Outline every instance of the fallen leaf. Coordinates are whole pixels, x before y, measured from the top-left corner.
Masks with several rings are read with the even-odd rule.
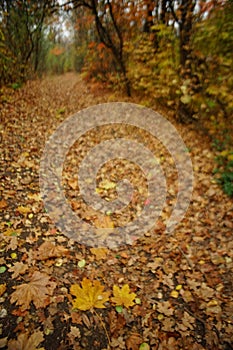
[[[84,313],[82,315],[82,323],[89,329],[91,329],[92,325],[92,322],[90,318]]]
[[[114,224],[112,220],[111,220],[109,216],[100,216],[102,217],[97,217],[94,222],[94,223],[97,229],[98,228],[114,228]]]
[[[118,333],[118,332],[122,330],[124,327],[126,323],[125,317],[121,314],[117,314],[113,309],[109,314],[109,323],[110,333],[114,335],[114,338]]]
[[[42,332],[38,331],[39,332],[36,332],[30,336],[26,333],[20,334],[17,339],[18,340],[9,340],[8,343],[8,350],[44,350],[44,348],[42,348],[38,349],[38,345],[44,340],[44,337]]]
[[[6,336],[5,338],[1,338],[0,341],[0,348],[4,348],[7,344],[7,340],[8,340]]]
[[[134,305],[135,304],[133,300],[135,299],[136,295],[135,293],[130,293],[130,289],[128,284],[126,284],[121,288],[117,287],[119,286],[114,285],[113,288],[113,295],[114,295],[111,299],[111,301],[117,305],[122,305],[126,307],[127,308]]]
[[[68,250],[62,246],[56,246],[56,245],[49,241],[44,241],[46,242],[42,243],[38,250],[34,253],[34,258],[38,260],[46,260],[51,258],[55,258],[62,257],[69,252],[68,251]]]
[[[7,243],[7,250],[6,248],[7,252],[9,250],[16,250],[18,248],[19,240],[18,242],[18,237],[16,236],[9,236],[7,241],[8,245]]]
[[[71,317],[72,323],[80,324],[80,325],[82,324],[82,320],[81,313],[80,314],[76,312],[72,311],[74,312],[71,312]]]
[[[99,183],[99,188],[101,188],[107,190],[111,189],[116,188],[116,183],[108,180],[104,180]]]
[[[31,277],[30,282],[22,284],[18,286],[14,287],[15,291],[11,295],[11,300],[10,298],[11,303],[16,303],[16,305],[20,305],[22,310],[30,309],[29,308],[32,301],[36,308],[44,307],[48,305],[50,301],[50,297],[53,293],[57,283],[50,281],[50,277],[47,274],[35,271]]]
[[[78,266],[81,268],[85,267],[86,263],[85,259],[81,259],[83,260],[78,261]]]
[[[179,292],[177,290],[173,290],[170,294],[171,297],[175,298],[175,299],[179,297]]]
[[[137,333],[132,333],[134,334],[131,334],[129,338],[126,339],[126,346],[128,350],[138,350],[139,346],[140,343],[141,345],[142,340],[141,335]]]
[[[173,318],[164,317],[166,318],[162,320],[162,330],[166,332],[172,332],[174,331],[175,321]]]
[[[20,275],[23,274],[27,271],[28,267],[28,266],[21,262],[16,262],[10,269],[9,267],[9,271],[12,272],[13,272],[12,277],[12,278],[16,278]]]
[[[28,198],[33,200],[37,202],[39,201],[43,201],[42,200],[40,193],[29,193],[27,196]]]
[[[97,260],[105,259],[109,251],[108,249],[103,247],[98,247],[100,248],[91,248],[90,250],[92,254],[94,254]]]
[[[8,228],[8,229],[4,231],[4,235],[7,236],[19,236],[21,234],[22,230],[23,229],[16,229]]]
[[[71,326],[70,331],[67,335],[72,344],[75,342],[75,338],[81,338],[81,333],[78,327]]]
[[[0,210],[4,209],[9,205],[7,203],[3,198],[0,202]]]
[[[18,206],[16,210],[21,214],[26,214],[31,212],[31,208],[26,207],[22,206]]]
[[[157,309],[160,313],[166,315],[164,316],[169,316],[173,315],[174,311],[174,309],[170,306],[172,306],[169,301],[166,301],[162,302],[158,302],[157,305]]]
[[[6,290],[6,284],[0,284],[0,296],[2,296]]]
[[[72,285],[70,289],[71,294],[75,296],[76,296],[76,298],[73,302],[73,308],[75,309],[79,309],[84,311],[89,310],[93,308],[105,308],[105,307],[104,303],[109,300],[109,292],[104,292],[104,286],[101,285],[99,281],[93,281],[93,283],[88,279],[86,278],[85,277],[81,283],[81,287],[77,284]]]
[[[146,343],[142,343],[139,348],[139,350],[150,350],[150,346]]]

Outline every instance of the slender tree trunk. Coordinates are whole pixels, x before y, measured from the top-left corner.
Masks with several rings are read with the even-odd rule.
[[[193,14],[195,5],[195,1],[191,0],[183,0],[180,7],[181,15],[181,19],[179,23],[180,35],[180,72],[181,84],[183,85],[185,81],[192,81],[192,57],[191,38],[193,22]],[[184,103],[179,99],[178,112],[178,117],[181,122],[188,122],[192,120],[193,112],[191,108],[189,103]]]
[[[163,24],[166,24],[166,20],[167,4],[167,0],[161,0],[161,12],[160,19]]]
[[[146,15],[145,22],[143,26],[143,32],[148,33],[151,31],[151,27],[153,26],[153,15],[154,5],[154,1],[148,0],[146,6]]]
[[[98,35],[101,41],[110,49],[123,76],[123,80],[126,88],[126,92],[128,96],[131,96],[131,86],[130,82],[128,78],[123,55],[123,38],[122,33],[116,21],[114,14],[112,10],[112,3],[108,0],[109,9],[112,23],[113,27],[118,39],[117,41],[114,41],[110,34],[102,22],[99,16],[96,0],[92,0],[92,11],[95,18],[95,22]]]

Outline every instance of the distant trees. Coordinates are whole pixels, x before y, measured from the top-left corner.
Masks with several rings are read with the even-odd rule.
[[[229,99],[232,82],[230,75],[230,67],[232,63],[232,47],[233,29],[232,0],[77,0],[16,0],[0,0],[0,84],[20,79],[40,70],[53,73],[60,73],[73,68],[85,74],[86,78],[95,78],[111,84],[116,88],[124,88],[129,96],[135,90],[146,98],[155,100],[176,110],[178,118],[182,121],[191,121],[205,114],[211,115],[215,108],[227,118],[231,113],[231,103]],[[62,36],[56,23],[57,18],[63,18],[65,13],[69,15],[72,34],[69,40]]]
[[[0,0],[0,49],[1,75],[1,83],[7,82],[11,80],[20,80],[24,78],[30,68],[31,71],[37,71],[40,59],[43,29],[43,25],[48,14],[51,5],[53,1],[47,0],[38,1],[34,0],[19,0],[15,1],[9,0]]]
[[[98,40],[107,48],[111,51],[113,58],[118,69],[123,78],[123,81],[128,95],[132,94],[131,93],[130,82],[127,76],[126,65],[123,48],[124,44],[124,32],[128,29],[129,23],[123,20],[127,16],[126,9],[127,5],[128,7],[127,1],[107,0],[98,0],[100,1],[92,0],[75,0],[71,1],[68,1],[63,4],[63,8],[67,8],[70,4],[73,10],[80,8],[85,8],[91,11],[95,25],[98,36]]]

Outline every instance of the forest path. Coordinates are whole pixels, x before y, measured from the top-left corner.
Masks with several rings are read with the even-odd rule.
[[[233,218],[232,202],[215,183],[212,173],[214,158],[206,138],[189,127],[173,122],[185,142],[193,164],[194,174],[194,187],[190,205],[186,215],[171,235],[165,234],[165,223],[173,207],[177,191],[174,165],[164,149],[157,148],[167,181],[168,191],[167,199],[157,227],[141,237],[131,245],[124,245],[114,249],[93,249],[67,237],[57,230],[45,210],[39,194],[39,166],[46,140],[67,117],[87,107],[114,100],[113,94],[97,85],[86,84],[78,75],[71,73],[29,82],[18,91],[3,89],[0,102],[1,118],[0,201],[0,248],[0,349],[36,349],[39,345],[46,350],[85,349],[125,349],[129,350],[146,349],[216,349],[230,350],[233,331],[232,315],[233,311],[232,289],[233,245],[232,240]],[[132,205],[124,215],[99,216],[77,199],[78,186],[75,181],[77,166],[84,154],[102,138],[107,139],[112,131],[106,128],[88,133],[88,146],[81,140],[70,154],[64,168],[64,185],[73,210],[87,221],[94,223],[99,230],[106,225],[111,228],[132,219],[145,201],[140,199],[145,190],[145,185],[141,179],[138,169],[125,164],[107,165],[98,173],[99,195],[112,200],[116,194],[110,174],[117,168],[122,176],[126,171],[139,189]],[[113,286],[128,284],[137,297],[134,306],[116,310],[110,299],[106,304],[106,309],[96,309],[101,320],[92,311],[72,311],[71,285],[80,283],[84,277],[94,281],[99,280],[106,290],[112,293]],[[159,147],[147,134],[135,132],[136,137],[150,147]],[[124,136],[133,131],[118,129],[119,135]],[[120,99],[130,102],[129,98]],[[128,297],[126,292],[122,300]],[[111,345],[107,344],[109,336]]]

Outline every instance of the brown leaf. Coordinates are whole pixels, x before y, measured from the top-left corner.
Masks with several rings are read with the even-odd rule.
[[[51,258],[55,258],[62,257],[68,253],[68,250],[62,246],[57,246],[51,242],[49,241],[45,241],[47,242],[42,243],[38,250],[34,254],[34,258],[38,260],[46,260]]]
[[[174,330],[175,323],[175,319],[171,318],[167,318],[167,317],[163,320],[162,321],[162,330],[166,332],[173,332]]]
[[[17,278],[20,274],[24,274],[27,271],[28,267],[28,266],[21,262],[16,262],[10,269],[9,267],[9,271],[12,272],[13,272],[12,277],[13,278]]]
[[[8,242],[9,242],[7,246],[7,250],[6,248],[7,252],[9,250],[16,250],[18,248],[19,240],[18,242],[18,237],[16,236],[9,236],[11,237],[6,237],[8,238]]]
[[[8,350],[37,350],[39,345],[44,339],[43,333],[39,331],[37,332],[36,332],[30,336],[26,333],[20,334],[17,339],[18,340],[10,340],[8,343]],[[40,350],[44,350],[44,348],[40,348]]]
[[[73,344],[75,343],[75,338],[81,338],[81,333],[78,327],[71,326],[70,328],[70,332],[67,335],[72,345]]]
[[[3,338],[1,338],[0,341],[0,348],[4,348],[7,344],[7,337]]]
[[[33,302],[36,308],[44,307],[48,305],[50,301],[50,297],[53,293],[53,291],[56,287],[56,283],[50,281],[50,277],[46,274],[35,271],[32,276],[29,283],[25,283],[21,285],[14,287],[16,289],[11,295],[11,300],[10,298],[11,303],[16,303],[16,305],[20,305],[22,310],[29,309],[31,301]]]
[[[125,326],[126,322],[126,321],[123,315],[121,314],[116,313],[113,309],[109,314],[110,326],[110,331],[114,336],[118,335],[118,332]]]
[[[189,330],[193,330],[195,322],[195,318],[191,316],[185,311],[182,319],[182,322],[181,322],[177,324],[176,323],[176,328],[177,328],[182,331],[185,332]]]
[[[132,333],[128,339],[127,337],[126,344],[127,350],[138,350],[139,348],[139,344],[141,344],[143,340],[142,341],[141,335],[137,333],[133,333],[133,335]]]
[[[163,314],[167,316],[169,316],[173,315],[174,310],[171,306],[170,302],[169,301],[165,301],[163,302],[158,302],[157,305],[157,310],[162,314]]]
[[[71,317],[72,323],[80,324],[81,325],[83,321],[82,320],[81,314],[80,314],[77,312],[71,312]]]

